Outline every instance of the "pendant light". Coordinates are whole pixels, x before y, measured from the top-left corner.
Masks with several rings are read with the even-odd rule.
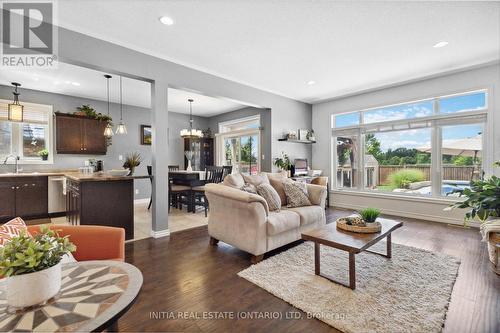
[[[203,137],[203,135],[202,131],[197,129],[193,129],[192,109],[192,105],[193,99],[187,99],[190,104],[190,114],[189,125],[189,129],[182,129],[180,132],[181,137],[186,138],[199,138]]]
[[[14,97],[13,103],[9,104],[8,105],[8,120],[12,122],[23,122],[23,110],[24,106],[19,103],[19,97],[20,93],[18,91],[18,87],[22,85],[16,82],[12,82],[11,84],[15,87],[15,89],[13,93]]]
[[[107,112],[108,118],[110,115],[110,103],[109,84],[109,79],[113,77],[112,76],[107,74],[103,76],[106,78],[107,82]],[[109,138],[113,136],[113,129],[109,121],[108,122],[104,131],[104,137],[105,135],[108,139]]]
[[[120,134],[124,135],[127,134],[127,130],[125,125],[123,121],[123,114],[122,91],[122,76],[120,76],[120,121],[117,128],[116,133],[116,134]]]

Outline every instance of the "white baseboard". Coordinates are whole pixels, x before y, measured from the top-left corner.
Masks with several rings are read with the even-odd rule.
[[[141,199],[136,199],[134,200],[134,204],[140,204],[149,203],[150,199],[148,198],[145,198]]]
[[[169,229],[165,229],[165,230],[156,231],[152,230],[151,231],[150,233],[151,237],[155,238],[155,239],[168,236],[170,235],[170,231]]]
[[[411,212],[403,211],[392,209],[380,209],[381,213],[384,214],[395,216],[411,218],[422,220],[429,221],[437,222],[463,226],[463,220],[450,217],[437,216],[428,214]],[[353,204],[349,204],[341,203],[343,204],[331,205],[329,206],[333,207],[342,208],[356,210],[360,210],[366,208],[366,206],[359,205]],[[479,227],[479,223],[473,221],[469,222],[469,226],[474,227]]]

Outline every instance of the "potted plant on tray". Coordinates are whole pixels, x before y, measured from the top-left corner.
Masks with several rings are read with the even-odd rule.
[[[61,260],[65,254],[76,250],[76,246],[70,242],[67,236],[60,238],[56,231],[50,230],[47,226],[42,226],[39,233],[34,236],[24,233],[18,236],[11,238],[0,250],[0,274],[6,278],[7,301],[8,305],[17,308],[27,307],[43,303],[56,295],[59,291],[61,287]]]
[[[497,246],[500,242],[500,178],[492,175],[489,179],[471,181],[471,187],[464,189],[461,196],[465,197],[465,201],[458,201],[449,208],[459,208],[468,209],[464,218],[464,224],[467,225],[469,221],[477,218],[480,223],[480,230],[483,236],[483,240],[487,241],[490,261],[494,264],[496,273],[499,274],[497,266]]]
[[[38,156],[40,156],[44,161],[48,160],[49,152],[47,149],[44,149],[38,152]]]

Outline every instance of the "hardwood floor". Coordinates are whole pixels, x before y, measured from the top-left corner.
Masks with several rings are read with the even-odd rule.
[[[250,265],[250,255],[221,242],[215,247],[210,246],[207,228],[203,227],[177,232],[168,237],[156,239],[149,238],[126,244],[126,261],[135,265],[144,273],[144,284],[140,295],[134,306],[118,321],[119,331],[237,332],[338,332],[319,320],[307,318],[306,314],[235,274]],[[444,224],[399,218],[405,225],[393,233],[392,242],[448,254],[461,258],[461,265],[447,315],[444,332],[500,332],[500,278],[490,270],[485,243],[481,242],[477,229],[465,229]],[[238,312],[250,315],[257,311],[272,316],[289,314],[301,317],[301,319],[237,319],[223,318],[214,320],[194,317],[203,316],[203,312],[213,313],[218,311],[230,315]],[[340,216],[345,215],[347,211],[330,209],[327,214],[327,220],[331,222]],[[179,312],[185,317],[179,319]]]

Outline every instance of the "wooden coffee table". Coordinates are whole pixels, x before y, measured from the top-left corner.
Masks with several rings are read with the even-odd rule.
[[[336,228],[336,222],[302,233],[302,239],[314,242],[314,246],[315,274],[323,277],[331,281],[348,287],[354,290],[356,285],[355,268],[355,254],[365,251],[391,258],[392,253],[391,238],[391,232],[402,226],[402,222],[380,218],[376,220],[382,224],[381,232],[368,234],[349,232]],[[349,252],[349,285],[336,280],[331,277],[321,274],[320,269],[320,244]],[[385,237],[387,238],[386,249],[386,254],[368,250],[373,245]]]

